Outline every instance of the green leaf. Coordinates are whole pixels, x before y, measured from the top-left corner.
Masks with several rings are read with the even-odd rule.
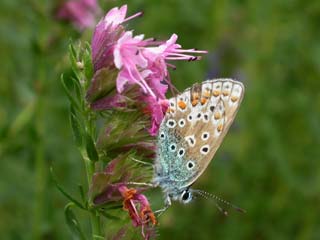
[[[67,85],[66,82],[66,81],[63,74],[61,76],[61,82],[66,94],[69,99],[71,103],[76,109],[80,111],[80,109],[79,105],[77,101],[74,97]]]
[[[69,228],[72,233],[73,237],[73,239],[77,239],[84,240],[86,239],[84,234],[80,227],[79,221],[77,220],[75,215],[71,209],[74,205],[74,203],[68,203],[65,207],[64,211],[65,215],[66,222]]]
[[[91,47],[89,43],[87,42],[86,41],[86,45],[83,58],[84,66],[84,73],[86,78],[88,82],[91,81],[91,80],[93,76],[93,67],[91,53]]]
[[[81,198],[84,203],[86,203],[86,199],[84,191],[83,186],[79,184],[78,186]]]
[[[69,48],[69,58],[71,63],[72,69],[74,73],[78,80],[79,78],[80,80],[79,68],[77,64],[78,60],[78,57],[75,49],[72,43],[70,41]]]
[[[63,189],[58,183],[54,175],[52,167],[50,169],[52,179],[55,185],[62,194],[69,199],[69,200],[80,208],[84,210],[86,210],[86,209],[79,201],[74,198]]]
[[[75,93],[77,97],[77,99],[81,101],[82,103],[83,98],[84,98],[82,94],[82,88],[80,83],[77,78],[73,77],[71,77],[71,79],[74,85]]]
[[[90,160],[94,162],[98,161],[99,159],[99,158],[96,148],[95,144],[91,136],[87,133],[86,136],[86,148],[87,154]]]
[[[83,146],[83,133],[81,125],[79,120],[76,115],[75,111],[73,107],[73,105],[71,105],[70,110],[70,121],[73,132],[73,134],[77,147],[82,148]]]

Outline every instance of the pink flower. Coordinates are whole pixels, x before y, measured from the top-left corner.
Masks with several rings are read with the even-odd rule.
[[[118,189],[124,199],[123,202],[123,209],[128,211],[130,217],[132,221],[133,226],[136,227],[141,226],[142,235],[145,239],[149,239],[153,233],[151,226],[152,227],[156,225],[156,220],[155,216],[150,207],[148,200],[144,195],[140,193],[134,188],[128,189],[125,185],[121,185]]]
[[[168,107],[168,102],[169,101],[160,99],[161,100],[157,100],[151,96],[141,96],[141,101],[146,103],[145,112],[147,114],[151,116],[151,127],[149,130],[150,135],[152,136],[156,136],[161,123],[166,111]]]
[[[103,67],[110,67],[113,63],[113,52],[114,46],[117,41],[123,34],[125,29],[121,24],[138,16],[142,15],[142,12],[139,12],[127,18],[126,18],[127,9],[127,5],[123,5],[122,7],[118,8],[116,7],[110,10],[106,15],[97,25],[94,32],[91,45],[92,47],[92,56],[95,72]]]
[[[147,93],[154,97],[156,97],[150,87],[146,82],[145,78],[152,72],[147,69],[148,63],[146,58],[141,54],[140,50],[146,45],[147,45],[147,41],[143,41],[143,35],[133,36],[132,31],[126,31],[122,36],[117,42],[115,46],[113,51],[114,59],[115,66],[120,70],[117,80],[117,89],[120,94],[124,89],[124,87],[127,83],[132,84],[138,84],[146,94]]]
[[[173,60],[185,60],[190,61],[199,60],[200,56],[193,55],[207,53],[206,51],[199,51],[195,49],[182,49],[180,45],[176,43],[178,36],[174,34],[166,41],[155,41],[152,39],[144,39],[144,35],[133,35],[133,31],[126,31],[122,24],[127,21],[143,14],[140,12],[130,17],[126,18],[127,6],[125,5],[119,8],[112,8],[106,15],[97,25],[92,40],[92,58],[96,74],[100,68],[105,68],[118,71],[116,78],[116,89],[119,94],[126,94],[131,85],[138,85],[142,92],[138,94],[140,100],[147,105],[145,109],[151,116],[151,127],[149,131],[151,135],[156,135],[166,109],[165,96],[169,85],[172,87],[168,70],[168,67],[174,68],[176,67],[167,61]],[[104,100],[101,104],[96,105],[100,110],[104,106],[108,106]],[[108,98],[113,100],[115,98]]]
[[[96,17],[100,11],[100,9],[98,5],[96,0],[72,0],[64,3],[59,9],[57,13],[57,17],[60,19],[65,20],[72,22],[75,26],[77,28],[82,31],[83,30],[87,28],[92,27],[95,25],[96,21]]]

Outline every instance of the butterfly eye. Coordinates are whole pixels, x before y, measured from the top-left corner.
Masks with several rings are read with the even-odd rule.
[[[184,155],[185,151],[185,149],[184,148],[180,148],[178,152],[178,157],[182,157]]]
[[[184,119],[180,119],[178,123],[180,127],[184,127],[186,122],[185,121]]]
[[[175,152],[176,150],[176,143],[175,145],[174,143],[170,145],[169,148],[171,152]]]
[[[192,196],[191,192],[190,192],[187,190],[186,190],[182,192],[181,197],[181,201],[184,203],[188,203],[192,200]]]
[[[188,170],[189,170],[193,169],[195,165],[193,161],[189,161],[188,160],[187,165]]]
[[[209,145],[205,145],[201,147],[200,152],[202,154],[206,155],[209,151]]]
[[[209,136],[209,132],[203,132],[201,138],[201,139],[205,141],[206,140],[208,139],[210,135]]]
[[[165,139],[165,135],[164,132],[161,132],[160,135],[160,139]]]

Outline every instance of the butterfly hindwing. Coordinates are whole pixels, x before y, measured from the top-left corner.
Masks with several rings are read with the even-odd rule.
[[[200,84],[194,84],[193,86],[177,96],[170,99],[167,113],[160,127],[158,147],[159,149],[158,163],[156,166],[165,178],[177,183],[177,187],[185,187],[191,185],[205,170],[212,159],[232,123],[237,112],[243,97],[244,89],[242,83],[229,79],[216,79],[206,81]]]

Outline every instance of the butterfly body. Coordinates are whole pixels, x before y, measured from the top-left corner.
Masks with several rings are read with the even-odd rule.
[[[233,120],[243,98],[244,88],[242,83],[229,79],[216,79],[214,80],[208,80],[200,84],[194,84],[193,86],[177,96],[169,99],[169,107],[165,117],[162,122],[159,130],[157,146],[158,150],[155,162],[154,184],[161,187],[165,195],[167,205],[171,205],[171,200],[179,200],[186,203],[192,200],[192,192],[189,188],[194,183],[207,167],[221,143]]]

